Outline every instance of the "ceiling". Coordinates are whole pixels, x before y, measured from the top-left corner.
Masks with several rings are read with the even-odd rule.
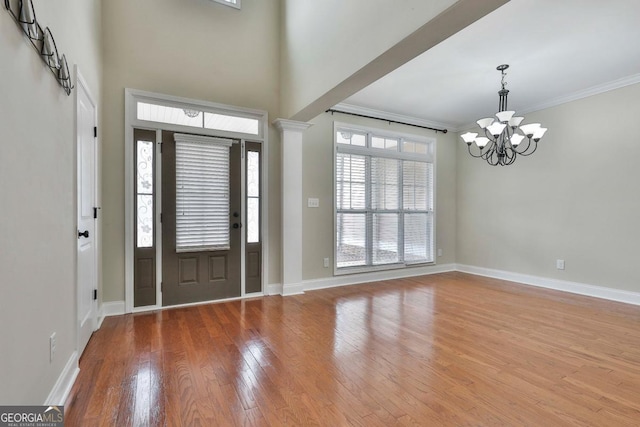
[[[506,79],[509,92],[509,109],[522,114],[640,81],[640,0],[512,0],[506,4],[433,48],[345,100],[339,107],[357,107],[358,112],[388,118],[409,117],[411,122],[459,130],[484,117],[492,116],[497,110],[501,76],[496,67],[502,63],[510,64]]]

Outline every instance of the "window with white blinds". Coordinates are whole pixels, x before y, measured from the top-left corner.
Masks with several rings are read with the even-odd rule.
[[[232,140],[180,134],[175,134],[176,152],[176,252],[183,252],[214,250],[228,250],[230,246],[229,225],[229,150]]]
[[[337,271],[395,268],[413,264],[434,262],[434,233],[433,162],[435,141],[418,136],[385,134],[376,130],[356,129],[336,124],[335,141],[336,148],[335,167],[335,213],[336,235],[335,258]]]

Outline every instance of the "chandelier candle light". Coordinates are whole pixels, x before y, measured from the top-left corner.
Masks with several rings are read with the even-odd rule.
[[[537,148],[537,144],[547,130],[538,123],[520,125],[525,117],[514,117],[515,111],[507,111],[507,99],[509,90],[505,89],[506,84],[505,79],[506,75],[505,71],[510,65],[504,64],[496,67],[502,74],[502,88],[499,92],[499,110],[494,117],[484,118],[477,121],[485,136],[478,136],[478,133],[468,132],[460,136],[466,142],[470,154],[474,157],[483,159],[493,166],[499,165],[504,166],[515,162],[517,155],[527,156],[534,153]],[[479,150],[471,149],[473,142]],[[474,154],[475,150],[479,154]]]

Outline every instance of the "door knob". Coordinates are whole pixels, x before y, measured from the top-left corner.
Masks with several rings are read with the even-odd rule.
[[[234,223],[233,226],[234,229],[237,229],[242,227],[242,224],[238,223]]]
[[[89,232],[90,231],[86,230],[83,232],[78,231],[78,238],[83,237],[88,238],[89,236]]]

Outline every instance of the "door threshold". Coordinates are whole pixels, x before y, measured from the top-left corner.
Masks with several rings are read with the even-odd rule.
[[[257,292],[238,297],[211,300],[180,304],[174,305],[164,306],[156,305],[150,306],[134,307],[131,313],[139,313],[155,311],[169,309],[189,307],[216,303],[220,303],[233,301],[244,300],[255,298],[263,297],[265,296],[263,292]]]

